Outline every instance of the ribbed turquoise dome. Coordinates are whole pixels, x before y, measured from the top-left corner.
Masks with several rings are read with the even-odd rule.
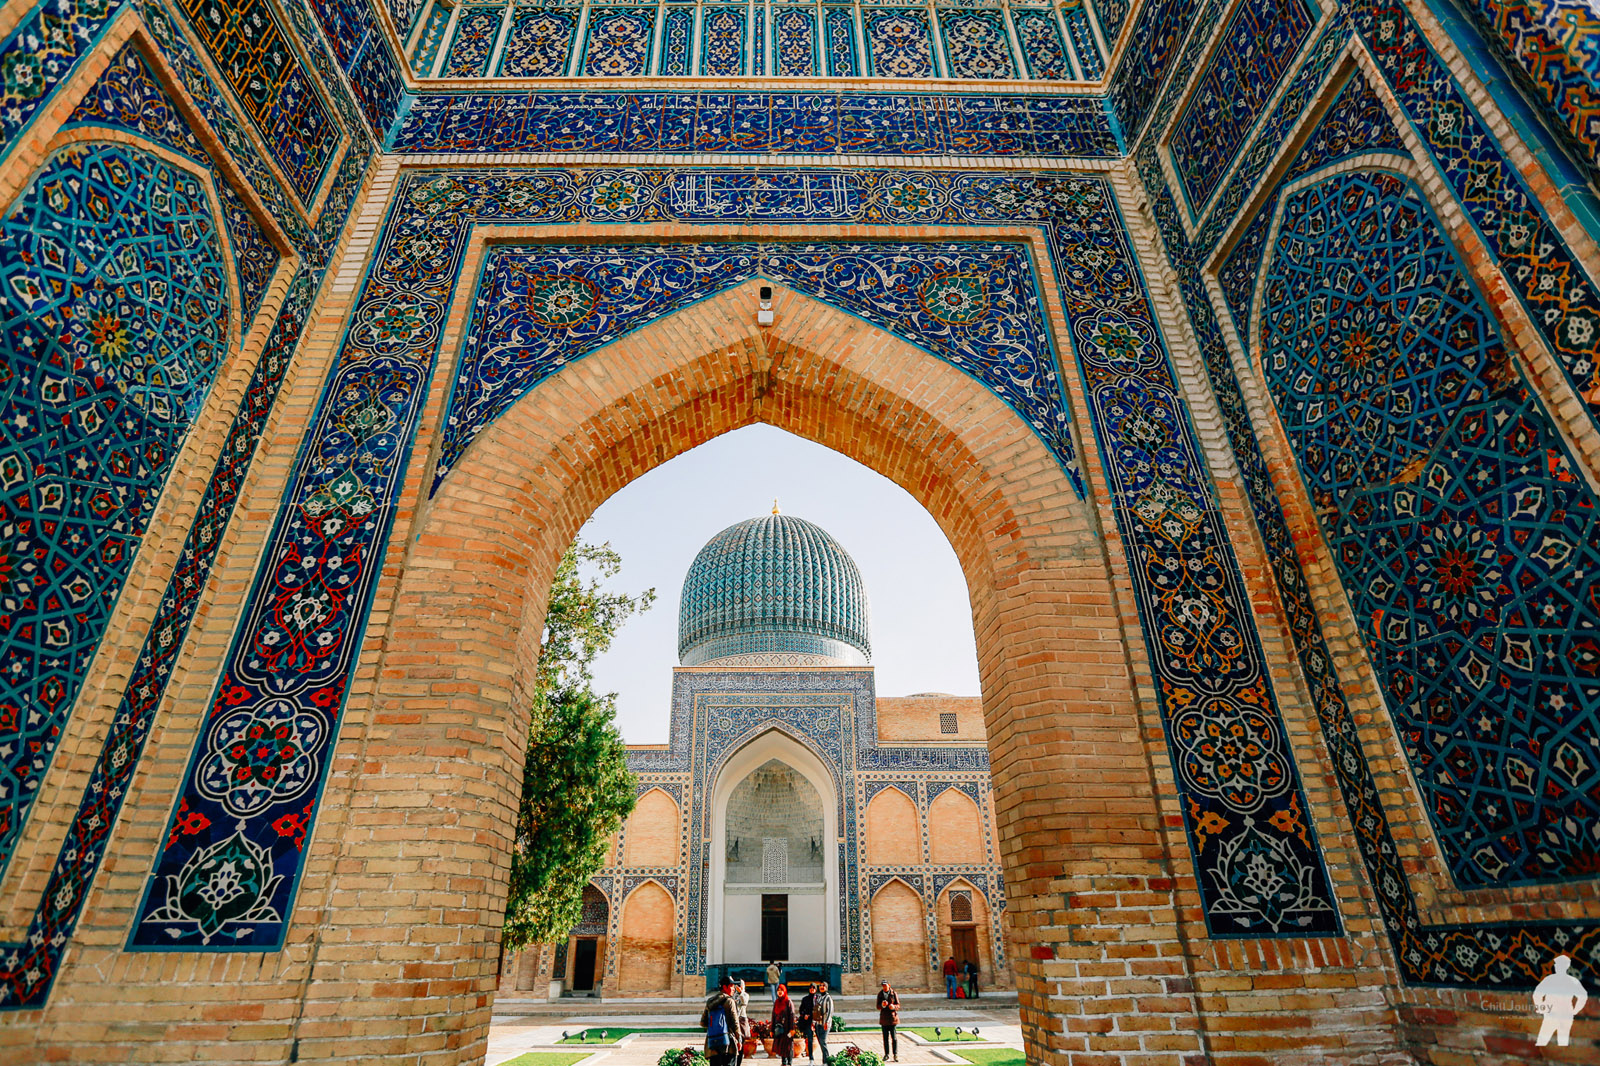
[[[858,567],[835,539],[815,524],[788,515],[774,514],[737,523],[712,537],[691,565],[683,587],[679,618],[679,652],[682,665],[693,666],[735,657],[757,657],[800,662],[825,659],[848,664],[865,664],[870,656],[867,598]]]

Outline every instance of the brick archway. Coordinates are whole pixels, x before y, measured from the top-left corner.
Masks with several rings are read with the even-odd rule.
[[[713,437],[760,420],[826,445],[877,470],[910,491],[941,525],[962,564],[971,595],[1001,843],[1025,1026],[1034,1058],[1060,1062],[1082,1041],[1066,1034],[1066,1018],[1103,993],[1109,967],[1161,997],[1166,984],[1116,950],[1124,926],[1138,926],[1159,941],[1177,942],[1169,871],[1126,663],[1126,647],[1097,520],[1038,437],[982,384],[902,340],[812,298],[779,290],[776,326],[762,332],[752,325],[755,281],[678,311],[565,368],[533,389],[480,436],[417,514],[365,718],[356,765],[336,768],[329,801],[372,812],[341,841],[340,880],[392,886],[396,909],[447,917],[384,948],[405,976],[367,982],[342,957],[318,957],[307,994],[306,1018],[326,1013],[317,1000],[338,996],[340,1026],[317,1032],[320,1052],[372,1061],[374,1042],[339,1036],[362,1013],[394,1018],[394,998],[431,997],[415,1023],[419,1032],[446,1030],[450,1042],[427,1062],[478,1062],[487,1029],[529,689],[549,583],[562,550],[599,503],[653,467]],[[1114,892],[1153,890],[1170,902],[1123,913]],[[392,840],[416,835],[438,842],[425,858],[397,857]],[[340,902],[336,884],[324,928],[364,924]],[[1107,964],[1080,985],[1053,958]],[[1188,1000],[1179,1000],[1165,1028],[1192,1035]],[[1068,940],[1067,892],[1086,893]],[[364,893],[364,912],[387,906],[376,888]],[[350,998],[352,979],[375,993]]]

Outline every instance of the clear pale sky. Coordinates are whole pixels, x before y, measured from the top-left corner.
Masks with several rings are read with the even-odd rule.
[[[612,543],[624,564],[612,587],[628,591],[656,588],[656,606],[627,623],[611,648],[595,665],[596,690],[617,692],[618,724],[629,743],[663,743],[668,737],[671,671],[677,660],[677,614],[681,584],[696,554],[714,534],[739,521],[769,513],[775,496],[782,512],[812,521],[835,536],[862,571],[870,606],[870,631],[879,695],[893,696],[929,691],[977,696],[979,685],[967,587],[952,548],[931,516],[906,491],[862,465],[828,449],[764,424],[724,435],[666,463],[621,490],[597,510],[580,534],[586,541]]]

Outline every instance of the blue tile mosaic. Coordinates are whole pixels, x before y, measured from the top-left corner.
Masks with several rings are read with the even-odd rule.
[[[1236,459],[1240,465],[1253,516],[1264,541],[1298,659],[1312,693],[1328,754],[1372,886],[1405,983],[1504,990],[1529,990],[1543,976],[1546,960],[1558,953],[1570,954],[1581,968],[1600,966],[1600,922],[1566,921],[1432,924],[1423,918],[1390,828],[1382,794],[1366,760],[1358,728],[1321,630],[1320,619],[1230,357],[1199,272],[1206,244],[1189,242],[1150,141],[1138,153],[1139,176],[1149,193],[1167,253],[1178,273],[1180,289]],[[1360,150],[1360,137],[1369,137],[1373,146],[1385,148],[1394,136],[1369,123],[1353,140],[1349,129],[1337,136],[1314,136],[1293,169],[1312,171],[1327,158]],[[1319,83],[1341,41],[1323,39],[1311,52],[1298,78]],[[1273,117],[1274,137],[1280,138],[1294,127],[1296,116]],[[1406,65],[1393,68],[1413,76],[1427,71],[1414,51]],[[1247,181],[1243,166],[1229,184]],[[1301,99],[1306,106],[1316,93],[1309,89]],[[1258,143],[1251,155],[1267,155]]]
[[[125,49],[112,58],[100,81],[88,89],[63,126],[110,128],[214,169],[214,153],[224,152],[299,255],[304,270],[291,282],[204,494],[117,711],[50,872],[22,940],[0,945],[0,1011],[44,1005],[97,870],[195,609],[265,419],[274,401],[331,248],[340,236],[373,148],[305,10],[289,9],[296,32],[317,42],[306,52],[352,142],[331,181],[323,182],[322,201],[312,223],[244,130],[249,117],[231,112],[227,94],[214,84],[168,10],[157,0],[141,0],[136,6],[167,75],[187,90],[186,113],[173,104],[150,68],[155,59]],[[240,282],[239,300],[247,329],[278,257],[229,177],[215,183]],[[110,8],[79,5],[66,14],[72,33],[53,39],[55,54],[28,37],[28,21],[0,50],[0,63],[15,73],[17,48],[26,49],[35,74],[60,73],[49,57],[70,58],[75,47],[94,40]],[[57,86],[53,77],[29,85],[7,82],[12,101],[0,110],[0,130],[7,145]],[[133,227],[173,209],[180,184],[118,183],[111,205],[143,194],[169,198],[151,214],[131,213],[113,224]],[[62,316],[102,332],[90,345],[123,347],[113,320],[71,300],[62,307]],[[116,539],[123,547],[94,563],[100,575],[108,579],[136,545],[125,529]],[[162,320],[148,316],[130,330],[121,368],[131,371],[139,329]],[[150,377],[146,390],[198,388],[202,380]],[[118,489],[119,508],[143,508],[152,491],[130,491],[131,484]],[[100,146],[76,150],[149,160],[139,148]],[[176,270],[163,281],[187,292],[195,278]],[[211,135],[200,143],[189,126],[196,114]],[[197,228],[162,233],[161,241],[193,238]],[[132,431],[132,422],[121,415],[104,433]],[[147,175],[178,172],[169,163],[150,163]],[[150,286],[130,299],[161,300],[160,290]],[[104,453],[104,463],[120,463],[121,448]],[[143,250],[157,247],[145,234],[134,241]],[[148,455],[163,465],[172,459],[155,448]],[[145,411],[152,431],[164,416]],[[163,330],[169,347],[182,330]],[[98,507],[102,497],[72,495]],[[150,470],[138,470],[131,481],[143,483]],[[92,199],[104,190],[77,187]]]
[[[1012,56],[1003,14],[998,10],[957,10],[939,10],[938,19],[951,76],[961,78],[1010,79],[1016,77],[1016,67]]]
[[[565,74],[570,60],[578,18],[578,10],[569,8],[515,8],[499,64],[498,75],[510,77],[559,77]]]
[[[1189,204],[1197,213],[1213,195],[1251,129],[1310,34],[1316,14],[1306,0],[1239,0],[1194,86],[1193,94],[1169,134],[1169,150]]]
[[[865,37],[873,75],[887,78],[932,78],[935,74],[932,38],[926,9],[894,8],[869,8],[862,11]]]
[[[1069,80],[1076,76],[1071,68],[1055,12],[1051,8],[1039,9],[1013,9],[1011,15],[1027,67],[1028,77],[1038,80]]]
[[[1594,877],[1600,834],[1600,660],[1600,612],[1590,601],[1591,574],[1600,573],[1600,531],[1594,492],[1582,483],[1568,448],[1510,360],[1490,311],[1477,294],[1419,190],[1407,179],[1381,171],[1328,178],[1287,196],[1265,273],[1260,354],[1268,388],[1304,480],[1452,876],[1463,888]]]
[[[654,8],[602,8],[591,10],[583,64],[583,72],[591,76],[614,77],[640,76],[646,73],[656,13]]]
[[[749,5],[744,3],[706,5],[701,6],[701,48],[699,74],[709,76],[738,76],[748,73],[746,53],[746,35],[749,19]]]
[[[855,12],[852,8],[826,7],[825,12],[825,47],[828,58],[828,74],[837,77],[859,76],[862,72],[857,43]]]
[[[459,11],[455,31],[439,73],[443,77],[477,77],[487,73],[506,12],[504,5],[490,6],[464,6]]]
[[[668,76],[687,76],[691,70],[691,46],[694,36],[695,8],[687,5],[669,5],[664,16],[659,73]]]
[[[302,203],[311,202],[332,162],[340,138],[339,127],[304,70],[300,56],[268,0],[179,0],[180,7],[265,141]]]
[[[816,76],[825,73],[821,68],[818,46],[817,13],[816,8],[793,6],[773,6],[774,74],[781,76]]]
[[[1082,1],[1063,3],[1061,14],[1067,29],[1068,36],[1084,77],[1091,80],[1099,80],[1105,73],[1104,59],[1090,23],[1087,9]]]
[[[1052,348],[1026,252],[1018,245],[968,243],[960,245],[833,244],[815,245],[730,243],[710,245],[588,245],[531,250],[499,248],[490,253],[476,290],[469,336],[447,410],[434,492],[478,434],[532,387],[567,364],[668,313],[753,277],[774,281],[847,310],[943,358],[985,384],[1031,425],[1075,479],[1079,479]],[[577,195],[592,205],[586,214],[632,221],[669,217],[654,205],[674,202],[638,175],[600,173],[592,175]],[[763,195],[782,178],[767,177],[730,192]],[[705,174],[694,195],[715,196],[723,174]],[[804,211],[803,193],[787,203]],[[890,182],[878,194],[892,195]]]
[[[0,381],[0,417],[5,427],[0,464],[0,678],[0,779],[0,870],[9,860],[185,434],[229,350],[229,290],[219,225],[200,179],[147,153],[109,144],[65,148],[49,158],[0,223],[0,300],[4,300],[4,374]]]
[[[413,74],[418,77],[427,77],[432,75],[454,9],[446,4],[437,1],[430,10],[421,34],[413,46],[411,66]],[[318,5],[320,11],[323,5]]]
[[[1074,96],[886,95],[862,93],[594,92],[550,93],[427,94],[416,99],[396,130],[393,143],[396,152],[740,153],[834,155],[966,155],[1115,158],[1119,146],[1102,100]]]

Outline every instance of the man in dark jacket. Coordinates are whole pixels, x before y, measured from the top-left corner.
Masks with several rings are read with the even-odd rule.
[[[799,1027],[805,1036],[808,1061],[814,1061],[814,1040],[812,1028],[812,1014],[815,1003],[817,986],[812,982],[808,987],[808,992],[801,1002],[798,1013],[798,1021]]]
[[[974,999],[978,998],[980,969],[973,960],[969,959],[964,962],[963,969],[963,974],[966,980],[966,990],[968,998]]]
[[[731,1066],[739,1049],[739,1031],[737,1010],[733,997],[733,979],[725,973],[719,983],[719,990],[707,998],[700,1025],[707,1030],[705,1052],[711,1066]]]
[[[897,1026],[899,1018],[900,1002],[888,979],[883,979],[876,1002],[882,1034],[885,1060],[898,1062]]]

